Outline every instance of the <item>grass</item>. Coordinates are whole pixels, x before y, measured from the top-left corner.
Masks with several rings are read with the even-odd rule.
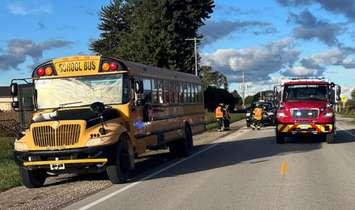
[[[4,191],[13,187],[18,186],[21,184],[19,175],[18,171],[18,167],[15,163],[13,159],[13,143],[14,139],[13,138],[5,137],[0,137],[0,188],[0,192]]]
[[[218,127],[214,114],[209,112],[210,113],[206,113],[206,120],[207,124],[206,126],[207,130],[211,130],[216,128]],[[238,121],[245,118],[245,113],[231,113],[231,123]]]

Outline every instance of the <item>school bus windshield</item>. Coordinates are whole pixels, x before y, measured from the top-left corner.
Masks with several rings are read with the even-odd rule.
[[[44,79],[36,80],[35,83],[35,88],[37,92],[37,108],[40,109],[56,108],[61,107],[64,103],[69,105],[65,107],[71,107],[87,105],[97,102],[101,102],[105,104],[118,104],[122,103],[122,92],[123,80],[121,74],[117,74],[113,75],[107,75],[91,76],[67,78]]]

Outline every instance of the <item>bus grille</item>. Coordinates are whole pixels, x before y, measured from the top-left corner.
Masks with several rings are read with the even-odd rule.
[[[79,142],[80,134],[80,125],[74,124],[68,124],[66,125],[61,125],[56,129],[55,129],[50,126],[46,126],[34,127],[32,130],[33,137],[34,141],[34,144],[39,147],[57,147],[64,146],[73,145]]]
[[[316,118],[317,116],[318,118],[318,110],[314,109],[301,109],[299,110],[293,110],[292,112],[292,116],[295,118],[312,119]]]

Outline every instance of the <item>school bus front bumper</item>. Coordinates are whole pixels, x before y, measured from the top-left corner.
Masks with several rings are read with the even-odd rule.
[[[21,167],[36,168],[43,168],[52,170],[52,166],[65,166],[66,169],[78,169],[88,167],[94,167],[99,166],[101,167],[109,163],[114,153],[114,145],[109,145],[105,146],[91,147],[64,150],[44,151],[32,151],[24,152],[14,151],[15,162]]]

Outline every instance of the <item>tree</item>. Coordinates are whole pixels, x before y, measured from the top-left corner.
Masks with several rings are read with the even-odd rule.
[[[186,40],[188,38],[197,37],[201,37],[197,31],[203,25],[205,20],[210,17],[214,4],[213,0],[125,0],[114,0],[107,6],[102,8],[100,15],[102,20],[98,27],[102,31],[99,39],[91,43],[92,50],[101,54],[113,56],[128,60],[165,68],[187,72],[193,72],[194,60],[194,48],[191,42]]]
[[[129,31],[129,26],[127,18],[129,9],[132,4],[123,0],[113,0],[107,5],[102,7],[100,13],[100,22],[98,27],[100,31],[102,31],[98,40],[94,41],[90,44],[90,49],[105,56],[114,56],[114,51],[117,47],[121,46],[121,38],[124,32]]]
[[[235,104],[239,106],[242,105],[242,98],[239,93],[235,90],[231,93],[235,99]]]
[[[223,88],[227,90],[228,88],[228,82],[226,76],[219,72],[215,71],[212,70],[212,67],[208,66],[202,66],[200,69],[200,75],[203,85],[204,89],[206,89],[210,86],[216,87],[219,88]]]
[[[236,102],[236,100],[234,96],[225,89],[218,88],[214,87],[209,87],[205,90],[204,95],[204,100],[205,108],[206,108],[210,111],[214,111],[214,110],[220,102],[221,103],[227,104],[229,105],[229,109],[232,110],[234,109]]]

